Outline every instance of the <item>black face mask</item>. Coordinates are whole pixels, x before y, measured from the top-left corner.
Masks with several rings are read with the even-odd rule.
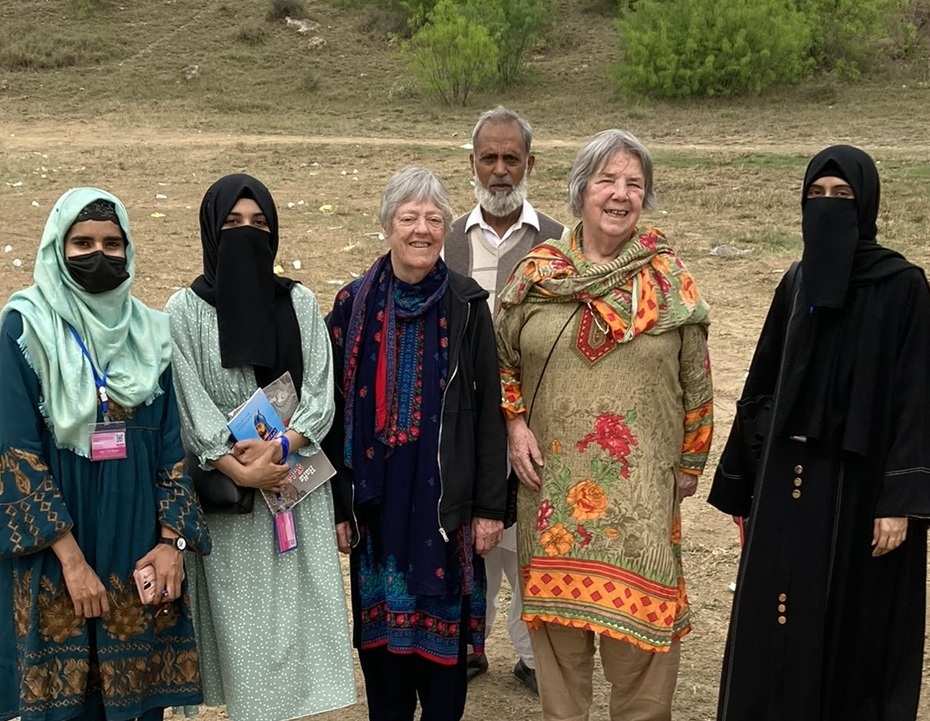
[[[811,306],[839,309],[843,307],[850,282],[854,260],[860,241],[856,204],[853,200],[833,198],[812,198],[804,205],[802,223],[804,245],[801,265],[807,298]]]
[[[275,331],[273,323],[273,312],[276,284],[274,273],[274,254],[269,233],[253,226],[241,226],[220,231],[215,276],[215,302],[220,343],[221,364],[226,368],[245,366],[270,367],[275,356]]]
[[[126,268],[128,260],[124,257],[118,257],[110,256],[101,251],[94,252],[66,258],[66,265],[71,276],[83,289],[92,294],[97,294],[113,290],[130,277]]]

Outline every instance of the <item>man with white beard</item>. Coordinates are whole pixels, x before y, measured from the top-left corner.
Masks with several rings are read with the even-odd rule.
[[[456,219],[446,237],[444,257],[449,268],[472,278],[490,293],[488,301],[493,314],[496,309],[496,298],[516,265],[532,248],[546,240],[561,237],[563,226],[551,218],[535,210],[527,199],[528,179],[536,160],[531,152],[532,128],[519,114],[500,106],[480,115],[472,133],[472,152],[469,156],[477,204],[471,212]],[[496,601],[503,574],[507,576],[513,592],[507,619],[507,628],[518,658],[513,671],[516,677],[534,693],[538,694],[532,648],[527,628],[521,619],[522,603],[516,548],[516,530],[513,526],[505,530],[503,541],[485,557],[487,577],[487,602],[486,635],[490,635],[496,615]],[[468,675],[470,679],[486,671],[489,665],[484,655],[469,654]]]

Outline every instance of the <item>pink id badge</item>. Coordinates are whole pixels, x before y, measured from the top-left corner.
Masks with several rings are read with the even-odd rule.
[[[91,424],[90,455],[92,461],[118,460],[127,458],[126,431],[126,426],[123,421]]]
[[[291,509],[274,514],[274,520],[275,536],[277,553],[280,555],[295,549],[298,545],[296,528],[293,513]]]

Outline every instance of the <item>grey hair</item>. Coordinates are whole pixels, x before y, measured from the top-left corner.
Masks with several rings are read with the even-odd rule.
[[[483,126],[488,123],[513,123],[518,125],[520,129],[525,148],[527,155],[531,152],[533,133],[531,126],[523,117],[514,111],[499,105],[495,108],[484,112],[479,118],[473,129],[471,138],[472,148],[476,148],[478,135]]]
[[[393,220],[399,206],[408,202],[432,202],[442,213],[446,232],[448,232],[453,219],[453,211],[446,188],[437,176],[429,170],[415,166],[407,166],[396,173],[390,178],[382,194],[379,212],[379,221],[385,233],[390,234]]]
[[[638,159],[642,167],[644,178],[644,209],[655,208],[656,199],[653,181],[653,163],[650,153],[645,147],[632,133],[618,129],[608,129],[597,134],[578,152],[571,169],[568,182],[568,199],[571,210],[575,217],[581,217],[585,191],[590,180],[617,152],[624,152]]]

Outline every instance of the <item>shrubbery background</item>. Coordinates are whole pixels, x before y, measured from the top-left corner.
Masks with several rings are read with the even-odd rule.
[[[769,88],[801,82],[813,74],[829,74],[844,80],[858,78],[887,62],[909,59],[925,51],[930,22],[930,0],[667,0],[590,0],[616,16],[619,57],[611,78],[618,92],[675,98],[758,94]],[[404,18],[407,58],[420,86],[449,104],[464,104],[476,90],[513,85],[525,74],[527,57],[534,46],[560,31],[552,16],[552,0],[391,0],[378,6]],[[342,0],[354,4],[371,4],[373,0]]]

